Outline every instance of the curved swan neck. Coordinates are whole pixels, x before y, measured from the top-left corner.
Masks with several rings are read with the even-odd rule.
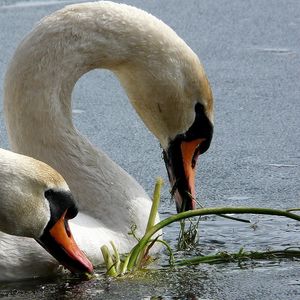
[[[169,137],[179,131],[173,123],[178,123],[178,127],[188,127],[193,116],[183,114],[189,110],[182,108],[182,114],[177,121],[167,120],[168,116],[155,118],[162,110],[170,110],[175,98],[185,98],[181,91],[192,93],[200,89],[197,78],[206,76],[201,73],[202,68],[197,57],[193,52],[176,34],[173,30],[150,14],[126,5],[120,5],[109,2],[101,2],[69,6],[44,19],[24,41],[18,49],[11,65],[7,80],[11,86],[13,80],[17,91],[22,90],[22,101],[25,111],[31,109],[27,105],[26,99],[36,103],[30,107],[36,112],[42,113],[50,110],[50,115],[44,114],[43,118],[51,117],[53,125],[58,123],[61,128],[63,124],[72,129],[71,110],[71,94],[76,81],[85,73],[92,69],[99,68],[106,68],[112,70],[119,78],[136,110],[147,126],[159,139],[162,144],[166,144]],[[191,91],[185,91],[190,86],[184,87],[188,81],[194,83],[196,87],[191,87]],[[184,101],[178,105],[187,105]],[[167,113],[172,116],[172,111]]]
[[[117,218],[126,218],[121,210],[141,204],[131,203],[141,198],[148,199],[143,190],[129,175],[115,164],[104,154],[97,150],[83,137],[77,131],[72,124],[71,95],[75,83],[84,73],[96,68],[107,68],[114,72],[120,80],[137,112],[147,126],[159,140],[163,147],[167,146],[169,139],[180,133],[185,132],[193,123],[195,115],[194,106],[197,101],[209,101],[210,89],[205,87],[206,77],[197,56],[176,34],[173,30],[159,20],[143,11],[129,6],[104,1],[95,3],[87,3],[69,6],[43,19],[37,26],[24,40],[16,51],[6,75],[4,107],[9,138],[13,149],[18,152],[32,156],[49,164],[62,174],[79,203],[80,208],[89,211],[91,215],[101,215],[106,223],[113,227],[113,222],[110,217],[112,209]],[[118,199],[117,215],[115,207],[111,206],[111,199]],[[101,208],[93,208],[99,199],[103,204]]]

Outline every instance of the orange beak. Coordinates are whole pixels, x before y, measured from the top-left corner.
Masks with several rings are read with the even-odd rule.
[[[204,139],[198,139],[191,141],[187,142],[183,141],[181,144],[181,148],[183,163],[184,172],[187,182],[187,193],[190,193],[192,210],[193,209],[195,209],[196,205],[195,183],[196,164],[199,154],[196,150],[203,140]]]
[[[213,133],[213,125],[207,115],[207,112],[203,104],[198,101],[195,105],[195,118],[193,123],[186,132],[177,134],[176,136],[169,139],[168,147],[163,150],[163,155],[167,169],[170,183],[172,187],[171,194],[175,199],[177,212],[180,212],[195,209],[196,205],[195,192],[195,169],[198,156],[206,152],[210,145]]]
[[[93,273],[93,266],[92,264],[81,250],[80,250],[75,241],[70,230],[66,217],[67,209],[59,220],[58,220],[50,230],[46,230],[38,241],[45,249],[63,265],[67,268],[74,273],[86,273],[84,272]]]
[[[164,158],[168,172],[170,183],[172,187],[171,195],[174,196],[176,204],[177,212],[180,212],[195,209],[196,205],[195,184],[195,175],[197,158],[201,153],[201,147],[206,143],[207,139],[205,138],[199,138],[187,141],[183,140],[178,140],[171,144],[168,150],[164,152]]]

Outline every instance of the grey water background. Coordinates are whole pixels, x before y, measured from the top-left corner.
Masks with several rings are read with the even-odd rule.
[[[151,1],[133,0],[123,2],[139,7],[160,18],[174,29],[200,57],[211,83],[215,100],[215,131],[212,145],[208,152],[199,158],[196,183],[198,198],[203,206],[251,206],[281,208],[300,207],[300,200],[300,37],[300,2],[296,0],[205,1],[201,0],[187,0]],[[136,278],[117,280],[107,280],[102,269],[98,270],[98,279],[83,282],[73,277],[6,283],[0,283],[0,299],[7,299],[300,299],[300,261],[278,260],[245,263],[242,267],[236,264],[205,265],[173,269],[161,267],[168,259],[164,251],[161,260],[152,266],[152,270]],[[148,193],[152,193],[155,177],[159,176],[166,177],[159,144],[144,126],[133,110],[117,80],[109,71],[97,70],[84,75],[76,85],[73,97],[73,113],[76,126],[95,144],[103,149],[119,164],[137,179]],[[222,251],[238,251],[242,246],[247,250],[281,249],[291,246],[300,246],[300,226],[296,222],[274,217],[251,217],[256,230],[247,224],[239,223],[211,216],[200,224],[200,239],[196,248],[185,253],[177,252],[175,256],[207,254]],[[74,1],[16,1],[0,0],[0,135],[1,147],[9,149],[2,110],[3,80],[7,65],[17,45],[40,18]],[[164,188],[160,213],[163,218],[175,212],[166,183]],[[173,225],[165,230],[164,238],[176,248],[178,225]]]

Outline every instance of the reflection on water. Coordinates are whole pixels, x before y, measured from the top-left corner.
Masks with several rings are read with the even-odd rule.
[[[160,266],[167,264],[168,259],[167,252],[162,251],[160,260],[151,266],[151,271],[140,272],[138,276],[119,279],[106,279],[104,270],[99,268],[97,272],[97,278],[87,281],[82,281],[72,276],[62,278],[37,280],[14,283],[0,284],[0,299],[129,299],[240,299],[248,296],[255,281],[255,289],[260,288],[265,291],[275,289],[277,295],[281,292],[285,295],[291,293],[291,299],[296,299],[294,295],[300,295],[299,270],[299,261],[284,260],[252,261],[246,262],[241,265],[235,263],[212,265],[202,265],[187,267],[168,268]],[[257,250],[283,249],[292,246],[300,246],[300,225],[294,221],[278,217],[260,216],[245,216],[253,222],[248,224],[212,216],[201,221],[199,227],[200,239],[195,248],[188,250],[175,252],[176,260],[197,255],[218,253],[219,251],[238,252],[242,246],[246,251]],[[176,239],[179,231],[178,224],[174,224],[165,230],[164,237],[175,250],[177,243]],[[282,286],[277,286],[281,279],[286,283]],[[289,282],[284,281],[288,273]],[[240,291],[240,285],[246,286]],[[259,290],[254,293],[259,295]],[[276,281],[271,279],[276,277]],[[262,281],[262,286],[258,280]]]

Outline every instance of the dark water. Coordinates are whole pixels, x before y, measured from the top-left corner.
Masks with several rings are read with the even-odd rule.
[[[213,88],[215,101],[215,134],[210,150],[199,159],[197,179],[197,194],[203,206],[251,206],[281,208],[300,207],[300,46],[300,5],[298,0],[196,1],[158,1],[129,0],[124,2],[143,8],[162,19],[178,32],[201,58]],[[163,268],[168,259],[167,253],[163,252],[159,261],[137,277],[110,280],[105,277],[102,269],[97,269],[98,277],[89,281],[82,281],[73,277],[67,277],[0,284],[0,298],[5,299],[261,299],[300,299],[300,265],[298,260],[275,260],[246,262],[240,266],[236,263],[174,268]],[[77,82],[73,97],[74,121],[78,128],[96,145],[103,148],[113,159],[137,179],[151,195],[156,175],[166,177],[158,143],[144,127],[126,99],[126,95],[113,75],[106,71],[92,71]],[[238,252],[242,246],[247,250],[283,249],[292,246],[300,247],[300,227],[296,222],[282,218],[249,216],[255,226],[216,217],[211,217],[200,223],[199,232],[200,236],[199,243],[192,250],[175,252],[177,258],[206,254],[213,254],[221,251]],[[66,1],[0,1],[0,82],[2,83],[6,67],[15,48],[23,37],[40,18],[65,5]],[[168,185],[164,186],[161,214],[162,219],[175,211],[174,204],[169,201]],[[176,249],[179,225],[173,225],[165,229],[164,238]],[[8,148],[2,112],[2,98],[3,90],[0,86],[0,127],[1,147]]]
[[[299,265],[300,259],[277,259],[244,261],[240,264],[236,263],[225,263],[214,265],[201,265],[186,267],[167,267],[169,257],[166,251],[161,251],[160,259],[152,264],[147,271],[142,271],[135,275],[117,279],[110,279],[105,276],[105,270],[100,267],[96,269],[96,278],[86,281],[77,278],[73,276],[67,276],[58,278],[38,279],[29,281],[0,284],[0,299],[139,299],[259,299],[298,299],[300,295]],[[238,252],[242,247],[248,251],[257,251],[280,250],[290,247],[300,247],[300,223],[282,218],[271,218],[266,216],[262,217],[247,215],[242,217],[251,220],[251,224],[246,224],[217,217],[208,217],[200,222],[199,231],[200,238],[195,247],[184,251],[175,251],[177,244],[176,238],[179,230],[177,225],[166,229],[164,234],[165,240],[173,247],[176,260],[206,254],[215,254],[221,251]]]

